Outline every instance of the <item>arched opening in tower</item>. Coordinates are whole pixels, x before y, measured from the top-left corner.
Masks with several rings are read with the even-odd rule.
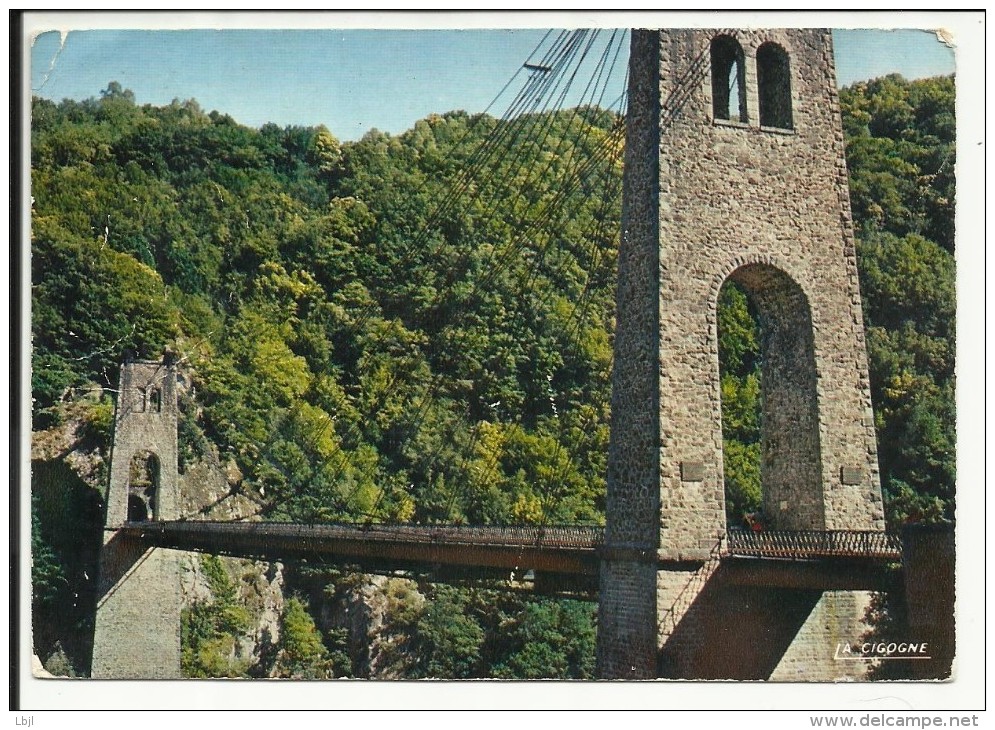
[[[160,480],[160,465],[158,457],[152,451],[141,451],[132,457],[129,468],[128,499],[128,521],[135,522],[152,520],[156,518],[156,502]]]
[[[757,52],[757,78],[760,122],[761,126],[786,129],[793,129],[793,122],[789,57],[783,47],[771,42],[762,44]]]
[[[711,40],[710,50],[713,112],[713,119],[736,121],[745,124],[748,120],[745,89],[745,71],[744,54],[738,41],[727,35],[719,35]]]
[[[162,391],[158,388],[151,388],[148,392],[148,398],[149,410],[152,412],[157,413],[161,412],[162,404]]]
[[[719,293],[718,324],[726,517],[730,529],[824,529],[825,522],[813,330],[808,299],[797,283],[781,270],[765,264],[749,264],[731,273]]]

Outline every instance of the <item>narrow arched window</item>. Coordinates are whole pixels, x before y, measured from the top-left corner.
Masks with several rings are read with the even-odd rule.
[[[161,390],[157,388],[152,388],[149,392],[149,411],[157,413],[161,412],[161,399],[162,397]]]
[[[768,42],[760,46],[757,52],[757,75],[760,122],[761,126],[789,129],[793,129],[791,93],[790,64],[788,55],[782,47],[774,43]]]
[[[712,85],[713,119],[728,120],[743,123],[748,122],[745,87],[745,70],[744,55],[740,45],[732,36],[720,35],[711,40],[711,63]]]

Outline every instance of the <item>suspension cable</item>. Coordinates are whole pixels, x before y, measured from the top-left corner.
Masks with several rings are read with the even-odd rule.
[[[533,70],[528,81],[496,128],[497,134],[490,136],[475,148],[461,174],[408,247],[401,259],[401,263],[410,262],[434,225],[451,211],[473,184],[477,176],[495,157],[502,147],[517,151],[512,161],[524,160],[531,147],[539,150],[551,132],[554,114],[549,114],[539,143],[535,137],[526,137],[531,117],[541,105],[544,98],[556,98],[556,110],[560,108],[594,39],[582,45],[586,32],[560,36],[542,59],[543,72],[539,73]],[[567,179],[566,191],[562,186],[551,202],[541,209],[537,220],[531,221],[505,251],[501,253],[474,290],[478,294],[508,267],[525,242],[525,233],[541,230],[559,219],[555,204],[567,198],[601,158],[601,153],[596,153]],[[588,89],[599,90],[599,94],[592,96],[586,113],[590,115],[603,99],[609,74],[604,64],[615,37],[615,33],[603,53],[594,78],[588,82],[583,98],[587,98]],[[398,444],[398,448],[417,432],[443,381],[438,375],[423,394],[414,419],[410,423],[406,437]],[[578,314],[583,317],[589,303],[587,295],[591,280],[589,274],[579,300],[571,312],[571,320]],[[379,307],[375,301],[367,305],[352,325],[356,332],[362,331],[365,323]],[[351,459],[340,443],[337,453],[341,456],[331,482],[336,483]],[[392,371],[388,386],[379,396],[380,408],[388,398],[399,378],[398,371]],[[526,180],[541,180],[559,155],[553,154],[539,175],[529,175]],[[374,463],[357,483],[346,501],[350,502],[376,464]],[[580,60],[565,82],[557,79],[567,71],[567,64],[578,56]],[[471,428],[471,442],[464,456],[474,449],[481,429]],[[614,132],[607,137],[610,149],[617,151],[621,146]],[[388,337],[401,322],[396,317],[387,322],[388,331],[383,335]],[[538,268],[534,265],[524,283],[531,285]],[[576,143],[567,158],[568,169],[578,151]],[[550,245],[551,236],[547,236],[545,243],[540,249],[543,258]],[[496,193],[504,192],[515,183],[509,179]],[[385,495],[385,490],[381,489],[372,517]],[[579,333],[581,324],[578,318],[572,325],[573,333]],[[520,68],[499,95],[503,94],[520,72]],[[524,194],[524,186],[519,186],[514,201]],[[467,127],[462,138],[468,137],[473,128]],[[351,430],[358,430],[360,422],[357,418]],[[451,512],[454,495],[450,498],[447,512]],[[601,223],[598,230],[604,226],[606,216],[600,215]],[[333,418],[329,417],[322,429],[327,428]],[[620,45],[615,50],[615,60],[620,52]],[[437,252],[440,244],[434,247],[432,253]],[[533,165],[529,168],[533,173],[537,168]],[[607,197],[601,209],[607,207]],[[565,142],[561,139],[556,150]],[[538,46],[529,59],[536,55]],[[476,120],[485,118],[485,113]],[[520,144],[524,136],[525,144]]]

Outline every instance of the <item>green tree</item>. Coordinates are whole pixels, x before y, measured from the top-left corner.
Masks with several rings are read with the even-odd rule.
[[[417,657],[412,676],[442,679],[467,679],[481,676],[480,650],[484,640],[484,631],[476,620],[467,613],[468,601],[462,593],[447,586],[437,585],[416,622],[411,647],[412,656]]]
[[[31,509],[31,574],[32,596],[32,614],[36,616],[59,600],[59,596],[66,590],[68,583],[65,569],[54,550],[44,538],[38,511],[37,496],[32,494]]]
[[[281,618],[281,631],[278,647],[277,676],[295,679],[324,679],[334,676],[332,660],[319,632],[303,601],[296,597],[290,597],[285,602]]]
[[[953,256],[938,245],[913,233],[900,238],[890,234],[867,235],[858,250],[866,320],[872,391],[879,436],[879,456],[889,524],[895,526],[905,521],[952,519],[954,510],[955,466],[955,436],[954,387],[956,299]]]
[[[850,176],[850,192],[855,221],[862,232],[884,231],[902,235],[914,232],[932,240],[952,254],[954,244],[955,164],[954,83],[953,76],[909,81],[896,74],[871,81],[858,83],[840,91],[841,105],[847,137],[847,159]]]
[[[33,651],[47,664],[56,655],[51,671],[77,676],[88,675],[92,651],[93,622],[96,605],[96,580],[103,530],[103,501],[99,492],[83,481],[65,461],[56,459],[48,461],[33,461],[31,465],[32,480],[31,505],[32,610],[31,617]]]
[[[760,374],[761,359],[759,327],[745,291],[734,282],[729,281],[721,288],[717,305],[720,378],[722,417],[725,503],[728,524],[739,526],[744,514],[758,510],[762,502],[762,492],[760,458],[760,434],[761,399]]]
[[[909,82],[896,75],[843,89],[841,100],[848,137],[847,156],[854,213],[859,235],[857,250],[869,356],[872,396],[876,417],[886,514],[890,527],[906,521],[932,521],[953,518],[955,479],[955,426],[954,395],[956,311],[954,245],[954,84],[951,76]]]
[[[593,604],[570,600],[542,600],[528,602],[520,613],[506,622],[502,629],[503,642],[508,653],[492,667],[492,677],[509,679],[594,679],[595,647],[595,608]]]
[[[246,633],[250,624],[250,614],[241,602],[235,585],[220,558],[213,556],[203,556],[199,562],[212,598],[196,602],[181,612],[181,671],[185,677],[246,677],[250,664],[249,660],[239,656],[239,641]]]

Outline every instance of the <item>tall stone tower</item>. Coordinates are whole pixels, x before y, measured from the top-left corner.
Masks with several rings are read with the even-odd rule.
[[[883,529],[884,523],[831,34],[825,30],[692,30],[637,30],[632,33],[608,483],[606,544],[601,577],[598,660],[600,677],[646,678],[659,676],[661,647],[707,577],[705,571],[726,533],[716,300],[725,281],[741,284],[759,312],[762,340],[762,479],[765,520],[772,529]]]
[[[174,551],[159,549],[146,550],[123,539],[116,530],[125,522],[177,519],[179,510],[176,373],[171,363],[131,362],[122,366],[116,411],[110,482],[106,501],[105,538],[101,556],[91,675],[95,678],[179,678],[180,666],[180,590],[178,557]]]

